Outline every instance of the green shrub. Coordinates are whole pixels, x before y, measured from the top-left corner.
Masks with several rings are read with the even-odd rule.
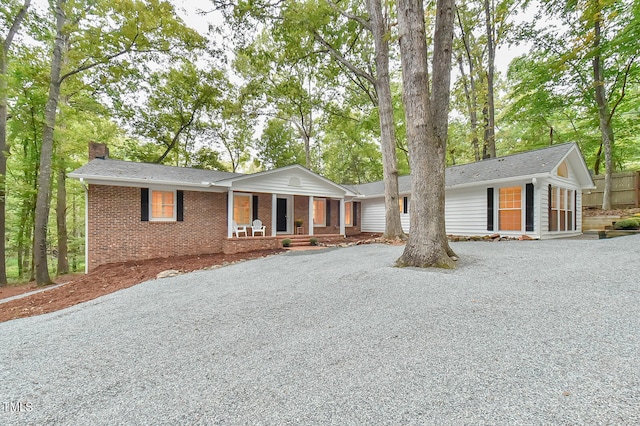
[[[310,240],[310,244],[313,246],[317,246],[318,244],[318,239],[316,238],[311,238]]]
[[[289,247],[291,243],[291,240],[289,239],[283,239],[282,242],[283,247]]]
[[[636,230],[640,229],[640,218],[638,217],[630,217],[632,218],[628,218],[620,220],[615,223],[614,228],[618,230]]]

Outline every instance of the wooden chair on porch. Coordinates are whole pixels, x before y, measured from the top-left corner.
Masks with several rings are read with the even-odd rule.
[[[267,227],[263,225],[261,220],[257,219],[255,220],[254,220],[251,227],[252,229],[252,234],[255,238],[257,232],[258,233],[262,233],[262,236],[265,236],[266,228]]]
[[[244,236],[247,237],[247,233],[246,226],[238,226],[238,225],[235,220],[232,222],[233,230],[232,235],[235,234],[237,238],[238,237],[239,237],[241,233],[244,233]]]

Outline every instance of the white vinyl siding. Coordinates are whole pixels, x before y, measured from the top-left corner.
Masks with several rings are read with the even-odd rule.
[[[487,231],[487,188],[483,187],[468,188],[455,190],[447,190],[446,194],[445,209],[445,214],[446,230],[448,234],[463,235],[485,235],[494,231]]]
[[[385,216],[384,199],[382,198],[363,200],[361,203],[361,232],[371,232],[382,233],[385,229]]]
[[[342,198],[346,193],[340,190],[337,186],[329,183],[320,178],[299,170],[290,170],[286,172],[273,173],[266,175],[259,175],[234,182],[232,186],[234,191],[274,193],[285,195],[306,195],[310,196]]]

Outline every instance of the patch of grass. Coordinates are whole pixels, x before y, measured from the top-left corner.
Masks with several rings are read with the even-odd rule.
[[[18,259],[14,257],[8,257],[6,260],[6,266],[7,280],[9,285],[18,285],[23,284],[29,281],[29,271],[24,271],[25,277],[19,278]],[[56,275],[56,269],[57,261],[55,257],[51,257],[48,259],[49,273],[53,279]],[[70,273],[80,272],[84,272],[85,265],[84,264],[84,259],[76,259],[76,267],[74,271],[70,260]]]

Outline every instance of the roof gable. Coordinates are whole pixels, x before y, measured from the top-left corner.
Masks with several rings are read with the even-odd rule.
[[[232,178],[227,181],[220,183],[228,183],[232,189],[242,191],[267,192],[271,193],[286,194],[308,195],[313,196],[332,196],[341,197],[347,195],[356,195],[346,187],[337,184],[299,165],[292,165],[280,168]]]

